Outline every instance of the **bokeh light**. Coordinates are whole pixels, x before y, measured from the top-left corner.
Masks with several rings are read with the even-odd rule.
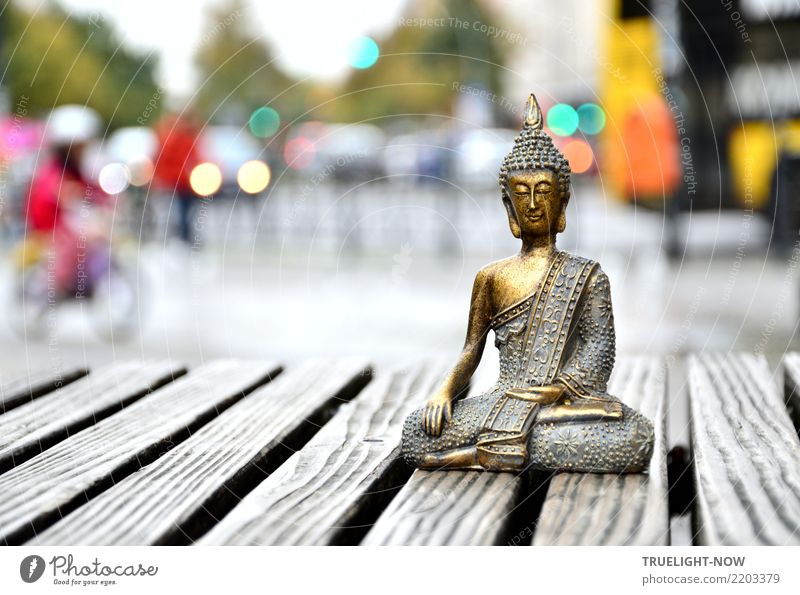
[[[150,158],[146,156],[142,156],[131,159],[127,164],[130,184],[134,186],[143,186],[151,181],[154,171],[154,165]]]
[[[359,69],[365,69],[374,65],[378,59],[380,52],[378,45],[371,37],[363,36],[355,40],[350,48],[349,57],[349,62],[352,67]]]
[[[274,135],[278,130],[280,126],[280,117],[277,111],[270,107],[263,106],[255,110],[251,115],[248,124],[250,130],[252,134],[260,138],[265,138]]]
[[[309,166],[313,163],[316,151],[314,144],[312,141],[304,137],[297,137],[287,142],[284,148],[284,159],[287,165],[294,169],[303,169]]]
[[[590,135],[598,134],[604,129],[606,122],[606,116],[604,110],[596,104],[592,103],[587,103],[582,105],[577,109],[577,113],[579,121],[578,127],[584,133]]]
[[[556,135],[563,136],[570,136],[577,130],[579,122],[578,114],[574,108],[568,104],[558,103],[549,109],[546,119],[547,125]]]
[[[237,173],[237,181],[241,189],[245,192],[251,194],[256,194],[263,191],[269,184],[271,177],[271,173],[268,165],[261,161],[257,160],[253,160],[244,163],[239,169]]]
[[[222,175],[218,166],[209,162],[204,162],[194,167],[190,175],[190,183],[191,187],[195,193],[201,196],[208,196],[213,194],[218,191],[222,183]]]
[[[104,166],[101,170],[98,177],[98,183],[101,189],[106,193],[110,195],[115,195],[121,193],[128,187],[129,183],[128,171],[126,167],[119,163],[111,163]]]
[[[562,151],[569,163],[571,171],[578,174],[583,173],[589,170],[593,163],[594,157],[592,148],[585,140],[571,140],[563,147]]]

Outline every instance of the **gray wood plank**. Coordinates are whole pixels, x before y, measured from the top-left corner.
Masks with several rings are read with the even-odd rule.
[[[765,358],[748,354],[709,354],[691,357],[689,374],[691,417],[696,493],[694,516],[696,542],[705,545],[800,545],[800,441],[787,413],[784,401],[775,384]]]
[[[185,367],[171,362],[123,362],[110,365],[56,391],[12,410],[0,417],[0,473],[27,460],[67,437],[123,408],[185,373]]]
[[[408,413],[428,396],[441,379],[441,367],[413,367],[406,369],[396,369],[378,376],[356,399],[341,408],[313,439],[253,491],[198,543],[206,545],[223,544],[313,544],[350,543],[357,542],[388,500],[407,479],[411,470],[398,456],[403,421]]]
[[[501,542],[508,528],[510,517],[523,484],[522,479],[511,473],[487,473],[468,471],[433,471],[417,470],[381,515],[361,544],[370,545],[493,545]],[[494,357],[482,362],[472,380],[469,395],[475,395],[490,389],[499,376],[499,361]]]
[[[162,457],[121,481],[37,536],[32,542],[41,545],[141,545],[191,542],[207,525],[230,510],[248,490],[254,486],[291,454],[290,448],[297,448],[329,418],[328,411],[351,399],[370,380],[367,362],[354,360],[322,361],[306,361],[240,401]]]
[[[552,479],[535,529],[533,545],[669,545],[669,508],[668,503],[666,411],[666,371],[660,359],[648,357],[622,358],[617,364],[609,384],[609,392],[650,419],[655,425],[655,447],[648,474],[622,474],[558,473]]]
[[[40,370],[31,370],[15,375],[0,377],[0,414],[7,412],[14,408],[67,385],[84,376],[88,373],[88,369],[81,366],[64,366],[59,368]]]
[[[0,543],[15,544],[30,538],[63,516],[185,439],[200,427],[255,388],[268,381],[281,368],[270,362],[249,362],[221,361],[207,364],[147,396],[117,413],[73,435],[40,454],[0,476]]]
[[[363,545],[494,545],[502,543],[522,484],[522,479],[514,474],[471,471],[434,471],[416,470],[410,480],[393,500],[363,541]]]
[[[786,408],[796,430],[800,431],[800,353],[794,352],[786,354],[783,359],[784,377],[784,391]]]

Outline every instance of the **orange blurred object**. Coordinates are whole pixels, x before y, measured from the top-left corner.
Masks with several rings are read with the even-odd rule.
[[[623,154],[618,156],[620,167],[614,173],[622,178],[617,180],[627,198],[653,199],[671,195],[677,188],[681,178],[680,155],[681,148],[676,129],[676,125],[666,101],[659,95],[651,95],[639,104],[631,106],[623,122],[620,138]]]
[[[562,151],[569,163],[572,172],[578,174],[584,173],[590,169],[594,160],[594,155],[591,146],[586,142],[582,140],[572,140],[563,147]]]

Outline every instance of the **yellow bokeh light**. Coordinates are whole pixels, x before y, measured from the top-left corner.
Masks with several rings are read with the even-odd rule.
[[[241,189],[245,192],[251,194],[256,194],[263,191],[268,185],[271,178],[271,173],[268,165],[261,161],[257,160],[253,160],[244,163],[239,169],[237,175],[237,181]]]
[[[190,175],[190,185],[195,193],[202,196],[208,196],[213,194],[218,191],[222,183],[222,175],[218,166],[212,163],[206,162],[195,166]]]

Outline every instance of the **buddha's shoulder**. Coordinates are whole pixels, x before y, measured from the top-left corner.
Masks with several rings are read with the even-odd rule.
[[[479,270],[476,276],[476,284],[482,285],[485,284],[491,284],[505,271],[507,271],[518,264],[518,259],[515,255],[507,258],[489,263]]]

